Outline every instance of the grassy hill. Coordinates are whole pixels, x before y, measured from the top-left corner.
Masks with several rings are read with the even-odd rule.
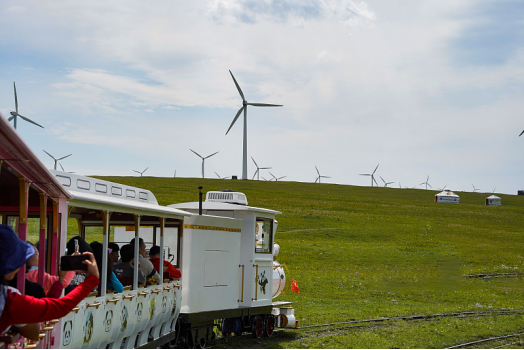
[[[499,195],[502,199],[502,207],[485,206],[484,201],[488,194],[459,192],[460,204],[434,203],[435,191],[288,182],[244,181],[184,178],[120,177],[101,177],[107,180],[152,190],[161,205],[198,200],[198,185],[204,186],[204,191],[226,189],[236,190],[246,194],[250,205],[278,210],[283,213],[277,217],[279,224],[275,240],[282,247],[278,260],[288,266],[292,278],[298,281],[300,293],[281,296],[277,300],[293,301],[299,326],[386,317],[468,311],[523,310],[524,236],[524,196]],[[241,340],[223,342],[216,345],[225,347],[360,348],[440,348],[481,338],[522,332],[523,315],[519,313],[511,316],[492,316],[461,318],[439,318],[418,322],[395,321],[348,330],[339,330],[329,327],[320,332],[289,331],[278,335],[265,345]],[[466,274],[514,273],[511,277],[467,278]]]

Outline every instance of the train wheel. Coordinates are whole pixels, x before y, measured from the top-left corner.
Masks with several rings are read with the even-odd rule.
[[[252,325],[252,332],[254,337],[256,338],[260,338],[263,336],[264,332],[264,321],[262,317],[260,316],[256,316],[253,318]]]
[[[265,322],[265,329],[264,329],[266,337],[270,337],[273,335],[275,324],[275,317],[272,315],[268,315]]]

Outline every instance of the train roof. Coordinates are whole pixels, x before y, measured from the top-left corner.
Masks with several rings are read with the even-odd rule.
[[[30,182],[30,186],[39,192],[46,193],[48,196],[56,198],[70,198],[70,194],[60,184],[23,140],[19,134],[10,123],[6,119],[0,112],[0,160],[5,168],[7,166],[9,172],[13,173],[16,177],[21,177],[25,178]]]
[[[151,191],[140,188],[84,176],[54,170],[50,170],[51,172],[67,190],[71,197],[69,202],[76,203],[82,203],[82,207],[87,207],[95,209],[108,210],[118,209],[119,212],[126,212],[145,215],[161,215],[167,217],[179,218],[185,216],[191,216],[192,214],[181,210],[159,205],[154,195]]]
[[[204,201],[202,204],[202,210],[212,210],[235,211],[247,211],[263,213],[271,214],[276,215],[281,214],[281,212],[269,209],[263,208],[253,207],[245,205],[226,203],[217,202],[213,202]],[[179,203],[168,205],[168,207],[176,208],[184,210],[199,210],[199,202],[187,202],[185,203]]]

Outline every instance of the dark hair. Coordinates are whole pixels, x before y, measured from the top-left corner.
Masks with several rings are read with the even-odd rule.
[[[127,245],[122,246],[120,250],[120,253],[122,262],[127,263],[131,261],[134,257],[134,246],[130,244],[125,244]]]
[[[90,247],[92,248],[93,254],[95,258],[100,276],[101,278],[102,274],[102,262],[104,251],[103,246],[104,245],[100,243],[95,241],[96,242],[91,243]],[[113,265],[112,261],[108,257],[107,262],[107,284],[110,285],[112,284],[112,277]]]
[[[108,244],[108,248],[111,249],[111,252],[119,252],[120,250],[120,248],[118,244],[113,242],[111,242]]]
[[[160,254],[160,246],[156,246],[156,245],[152,247],[151,248],[149,254],[150,257],[154,255]]]
[[[79,236],[75,236],[68,241],[66,245],[68,255],[72,255],[75,251],[75,246],[74,239],[78,240],[79,251],[81,254],[85,252],[93,252],[92,248],[91,247],[83,238]]]
[[[144,242],[143,238],[139,237],[139,245],[143,243]],[[135,238],[133,238],[130,242],[131,245],[134,245],[135,243]]]

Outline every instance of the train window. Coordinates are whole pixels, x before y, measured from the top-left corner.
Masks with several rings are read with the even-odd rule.
[[[95,184],[95,189],[97,192],[106,193],[107,193],[107,185],[98,183]]]
[[[90,182],[85,180],[79,179],[77,179],[77,187],[81,189],[88,190],[90,190]]]
[[[135,198],[136,196],[136,192],[134,190],[126,189],[126,196],[130,198]]]
[[[273,220],[268,218],[257,218],[256,220],[255,233],[256,237],[255,238],[255,253],[272,253],[272,246]]]
[[[122,188],[118,187],[112,186],[112,190],[111,191],[112,195],[116,195],[121,196],[122,194]]]
[[[144,192],[139,192],[139,199],[143,200],[147,200],[148,198],[148,194]]]

